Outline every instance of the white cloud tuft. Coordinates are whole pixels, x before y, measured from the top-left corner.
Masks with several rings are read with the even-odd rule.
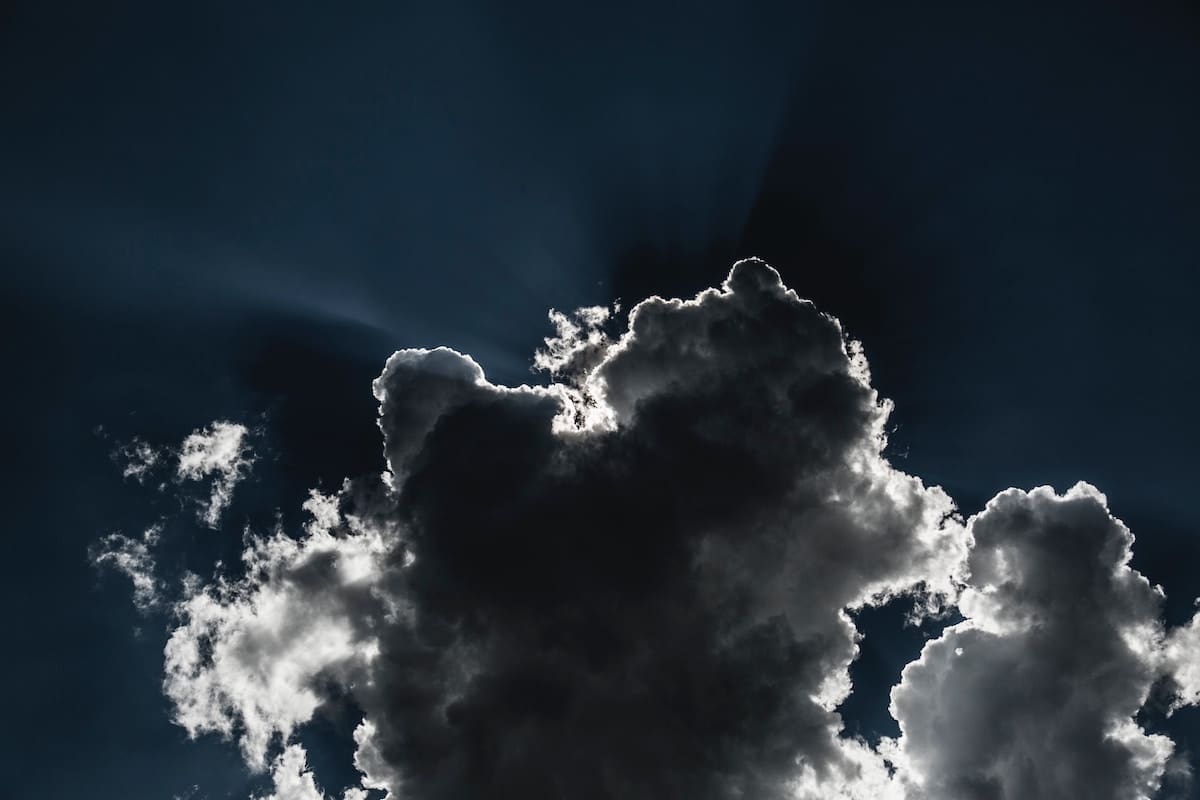
[[[1200,705],[1200,611],[1187,624],[1172,631],[1168,637],[1164,651],[1165,669],[1174,681],[1178,694],[1174,708],[1190,705]]]
[[[954,595],[968,540],[946,494],[894,469],[882,456],[888,405],[871,389],[865,360],[834,321],[782,286],[778,274],[760,262],[741,262],[724,285],[687,301],[646,300],[631,312],[628,330],[614,343],[603,332],[605,308],[552,317],[559,330],[537,362],[566,382],[511,388],[491,384],[475,361],[448,348],[397,351],[375,384],[391,484],[379,491],[349,482],[337,497],[313,493],[304,505],[313,517],[298,540],[279,531],[250,541],[242,558],[247,575],[202,586],[176,608],[180,621],[166,648],[166,689],[179,723],[195,736],[209,731],[238,740],[248,764],[260,770],[329,697],[322,687],[339,685],[366,714],[355,736],[363,786],[433,798],[540,792],[569,776],[636,799],[631,781],[663,782],[663,792],[705,799],[740,790],[764,799],[789,795],[793,783],[843,776],[846,790],[886,774],[864,746],[841,743],[836,706],[850,689],[847,670],[858,649],[849,610],[902,593],[919,592],[932,605]],[[507,692],[533,691],[529,706],[508,707]],[[472,756],[479,736],[509,744]],[[587,403],[586,412],[563,423],[572,402]]]
[[[272,763],[272,777],[274,788],[270,795],[253,797],[252,800],[334,800],[322,791],[316,783],[315,777],[308,767],[306,750],[298,744],[289,744]],[[346,790],[342,796],[342,800],[366,800],[367,794],[362,788],[351,788]]]
[[[134,604],[141,611],[146,612],[157,607],[161,603],[160,584],[155,574],[156,566],[152,551],[158,541],[162,531],[162,524],[156,524],[146,529],[141,538],[134,539],[119,533],[111,534],[103,538],[89,550],[89,556],[94,566],[112,568],[126,575],[132,583]]]
[[[211,493],[207,501],[201,503],[200,519],[210,527],[217,528],[222,513],[231,501],[234,488],[247,474],[254,460],[246,442],[248,431],[243,425],[226,421],[216,421],[204,429],[196,430],[184,439],[178,456],[176,475],[179,480],[199,481],[211,477],[213,481]]]
[[[151,472],[160,462],[162,458],[162,453],[143,440],[135,437],[131,441],[117,449],[112,455],[117,462],[122,464],[122,475],[126,478],[133,478],[143,484]]]

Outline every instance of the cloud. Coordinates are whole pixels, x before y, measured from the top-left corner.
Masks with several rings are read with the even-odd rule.
[[[126,575],[131,580],[133,602],[139,611],[148,612],[161,604],[161,583],[156,574],[156,566],[152,551],[158,542],[162,531],[162,524],[158,523],[147,528],[141,538],[135,539],[116,532],[104,537],[89,549],[89,559],[96,568],[111,568]]]
[[[1176,709],[1185,705],[1200,705],[1200,613],[1197,613],[1187,625],[1181,626],[1170,633],[1165,649],[1166,669],[1173,681],[1177,694]]]
[[[153,477],[159,476],[158,490],[166,490],[169,480],[177,484],[210,482],[206,498],[187,497],[187,502],[198,502],[197,518],[208,527],[216,529],[220,524],[220,518],[231,502],[236,485],[248,475],[256,459],[250,444],[251,432],[245,425],[224,420],[217,420],[204,427],[193,431],[177,447],[165,446],[157,447],[136,436],[120,445],[110,455],[120,467],[123,476],[144,484]],[[103,428],[98,428],[99,435],[108,436]]]
[[[572,379],[543,388],[492,385],[474,360],[446,348],[398,351],[375,382],[388,467],[384,485],[349,484],[339,499],[313,497],[309,530],[296,540],[279,531],[248,544],[246,578],[215,581],[178,606],[180,623],[167,647],[167,693],[186,729],[238,737],[249,764],[263,769],[274,743],[285,743],[325,700],[321,687],[336,683],[364,711],[358,761],[369,785],[424,798],[489,796],[785,797],[805,770],[820,776],[854,768],[843,752],[836,706],[848,690],[847,668],[858,650],[849,610],[901,592],[918,591],[930,600],[951,594],[967,541],[946,494],[892,468],[881,454],[889,408],[871,388],[865,359],[837,322],[783,287],[776,272],[759,261],[737,264],[723,286],[686,301],[651,298],[631,311],[628,330],[613,342],[594,332],[606,314],[588,311],[550,343],[543,365]]]
[[[926,645],[919,659],[908,666],[892,695],[892,712],[901,724],[900,762],[921,789],[913,795],[931,799],[1039,798],[1080,797],[1130,800],[1154,797],[1173,748],[1168,737],[1146,734],[1134,720],[1160,673],[1162,592],[1129,566],[1133,536],[1109,511],[1103,494],[1082,482],[1060,496],[1046,486],[1027,493],[1013,489],[997,495],[969,525],[973,539],[968,586],[958,604],[966,619]]]
[[[303,539],[298,541],[276,531],[267,537],[250,539],[242,557],[245,575],[238,580],[220,579],[194,590],[174,608],[181,623],[166,642],[164,690],[174,707],[174,720],[194,737],[207,732],[238,738],[248,765],[263,770],[273,738],[279,735],[285,742],[298,725],[308,720],[323,701],[317,678],[347,682],[367,678],[366,667],[377,654],[369,626],[388,614],[385,605],[371,594],[395,542],[350,520],[349,536],[331,532],[331,499],[315,493],[306,505],[315,516]]]
[[[122,465],[122,477],[134,479],[142,484],[151,472],[160,462],[161,454],[148,443],[136,437],[127,443],[119,447],[112,455],[113,459]]]
[[[306,752],[302,746],[293,744],[285,748],[272,765],[272,777],[275,791],[270,795],[261,797],[256,800],[326,800],[326,795],[317,786],[312,772],[308,770]]]
[[[387,468],[378,476],[348,480],[337,494],[311,493],[305,530],[248,535],[239,568],[185,586],[166,649],[164,688],[178,722],[192,737],[212,733],[237,741],[250,768],[272,774],[278,800],[322,797],[299,742],[305,725],[324,705],[347,704],[363,717],[354,735],[360,783],[344,800],[362,800],[367,789],[422,800],[470,797],[898,800],[1152,797],[1171,760],[1172,742],[1140,729],[1134,719],[1158,679],[1173,674],[1181,703],[1200,697],[1188,657],[1200,644],[1191,628],[1167,633],[1159,621],[1162,593],[1128,565],[1132,537],[1092,486],[1003,492],[965,526],[946,493],[894,468],[883,455],[890,404],[877,397],[862,350],[833,319],[785,287],[769,265],[752,259],[735,265],[723,285],[685,301],[652,297],[632,308],[623,332],[605,307],[550,315],[557,331],[534,361],[553,378],[549,386],[496,386],[472,358],[447,348],[398,350],[374,383]],[[903,733],[874,747],[844,735],[837,707],[852,689],[848,671],[860,639],[849,612],[902,595],[930,614],[955,605],[962,615],[907,666],[890,705]],[[184,441],[179,475],[237,477],[248,465],[240,432],[215,425]]]
[[[202,521],[210,527],[218,527],[221,514],[231,501],[234,488],[248,472],[254,459],[246,444],[248,430],[243,425],[226,421],[217,421],[204,428],[193,432],[184,439],[178,454],[176,476],[179,481],[197,481],[212,478],[211,493],[207,501],[202,501],[199,514]]]
[[[273,792],[269,795],[254,798],[253,800],[334,800],[318,787],[313,774],[308,768],[306,751],[302,746],[295,744],[286,746],[272,764]],[[349,788],[342,796],[342,800],[367,800],[367,793],[361,788]]]
[[[219,525],[221,515],[231,502],[234,488],[248,473],[255,459],[249,445],[249,431],[244,425],[220,420],[189,434],[178,448],[166,446],[158,448],[137,437],[117,447],[110,456],[120,467],[124,478],[132,478],[140,484],[169,469],[176,484],[210,480],[211,486],[206,497],[199,500],[197,518],[207,526],[216,529]],[[161,519],[146,529],[140,538],[132,538],[118,532],[103,537],[89,548],[88,557],[94,567],[113,569],[129,577],[133,587],[133,602],[140,612],[148,612],[164,606],[177,593],[169,590],[159,573],[156,557],[164,529],[165,520]],[[193,502],[195,498],[181,492],[179,500]],[[165,490],[167,483],[158,483],[159,490]]]

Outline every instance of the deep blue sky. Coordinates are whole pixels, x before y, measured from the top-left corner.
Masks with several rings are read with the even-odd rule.
[[[233,749],[211,740],[191,744],[170,723],[158,687],[163,628],[134,614],[120,580],[100,580],[86,561],[87,544],[115,528],[135,531],[154,516],[143,491],[122,482],[96,429],[169,443],[215,418],[266,422],[270,466],[233,506],[234,519],[267,517],[308,488],[379,467],[369,383],[393,348],[447,343],[473,354],[497,381],[530,381],[529,355],[547,332],[546,309],[695,291],[719,281],[734,258],[761,255],[865,342],[879,389],[897,402],[892,451],[902,468],[945,486],[969,514],[1002,487],[1094,481],[1138,536],[1137,564],[1168,591],[1170,621],[1184,619],[1200,589],[1200,509],[1197,505],[1197,264],[1200,246],[1200,12],[1193,4],[1148,0],[1121,4],[803,3],[618,4],[585,11],[559,5],[457,2],[335,9],[327,4],[10,4],[0,14],[0,256],[3,274],[6,557],[2,590],[7,612],[0,795],[22,798],[168,798],[200,783],[209,797],[245,797],[247,781]],[[879,706],[901,662],[882,642],[863,657],[863,695]],[[1179,735],[1200,749],[1200,721],[1189,711],[1174,722]],[[850,722],[868,734],[886,725],[879,707]]]

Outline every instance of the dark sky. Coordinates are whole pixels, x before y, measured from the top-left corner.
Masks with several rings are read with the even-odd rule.
[[[950,3],[608,4],[596,7],[453,2],[336,9],[327,4],[9,4],[0,14],[0,256],[3,269],[7,551],[2,589],[8,611],[0,795],[18,798],[171,798],[201,784],[204,797],[245,797],[250,783],[234,748],[211,737],[188,743],[159,691],[164,624],[139,618],[121,581],[97,576],[86,548],[104,533],[142,527],[157,513],[108,458],[115,444],[135,435],[165,444],[219,417],[264,426],[270,469],[258,472],[231,511],[242,522],[293,514],[307,488],[378,469],[381,451],[369,383],[395,348],[446,344],[472,354],[498,383],[531,382],[530,355],[549,331],[546,309],[692,293],[721,281],[734,259],[759,255],[864,343],[878,389],[897,403],[889,453],[901,469],[943,486],[968,515],[1003,487],[1094,482],[1138,538],[1134,564],[1168,591],[1168,621],[1183,622],[1200,592],[1200,512],[1196,499],[1197,271],[1200,235],[1200,10],[1186,2],[977,4]],[[846,714],[852,730],[892,734],[885,694],[921,641],[913,631],[864,647],[862,707]],[[1169,723],[1180,743],[1200,749],[1200,719],[1192,709]]]

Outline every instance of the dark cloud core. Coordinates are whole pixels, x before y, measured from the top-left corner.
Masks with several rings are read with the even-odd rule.
[[[378,672],[376,744],[417,796],[656,797],[786,796],[802,762],[822,772],[839,763],[837,715],[820,699],[829,678],[841,675],[855,653],[854,632],[841,609],[914,585],[942,565],[930,583],[946,583],[953,562],[937,562],[958,529],[938,527],[950,509],[944,497],[891,470],[878,458],[885,412],[833,320],[785,289],[773,269],[749,260],[734,268],[724,288],[686,302],[651,299],[634,309],[627,333],[579,383],[612,413],[572,430],[555,426],[564,401],[555,391],[507,390],[489,385],[472,361],[448,350],[398,353],[376,383],[389,462],[398,487],[397,512],[415,558],[397,589],[413,606],[413,625],[383,639],[384,658],[431,667]]]
[[[877,397],[860,347],[837,322],[784,286],[773,268],[753,259],[736,263],[723,285],[685,301],[651,297],[630,310],[627,329],[614,336],[612,311],[597,307],[553,316],[558,331],[535,360],[553,378],[549,386],[495,386],[471,358],[448,348],[399,350],[374,383],[388,468],[379,479],[352,479],[335,497],[313,492],[306,531],[247,537],[243,575],[187,584],[174,605],[178,623],[166,648],[165,690],[184,729],[236,737],[250,766],[271,771],[279,800],[323,798],[295,735],[321,706],[348,702],[364,714],[355,736],[361,785],[345,790],[345,800],[361,800],[370,789],[422,800],[465,798],[971,798],[1152,797],[1172,755],[1171,741],[1144,733],[1132,719],[1161,675],[1179,672],[1191,634],[1168,637],[1159,620],[1161,594],[1128,565],[1132,537],[1093,488],[1003,492],[979,516],[964,522],[946,493],[894,468],[883,455],[890,404]],[[860,637],[848,612],[904,596],[914,597],[919,614],[956,607],[964,619],[928,644],[891,695],[901,735],[873,746],[845,735],[837,707],[851,690],[848,674]],[[135,562],[143,570],[156,541],[147,539]]]

